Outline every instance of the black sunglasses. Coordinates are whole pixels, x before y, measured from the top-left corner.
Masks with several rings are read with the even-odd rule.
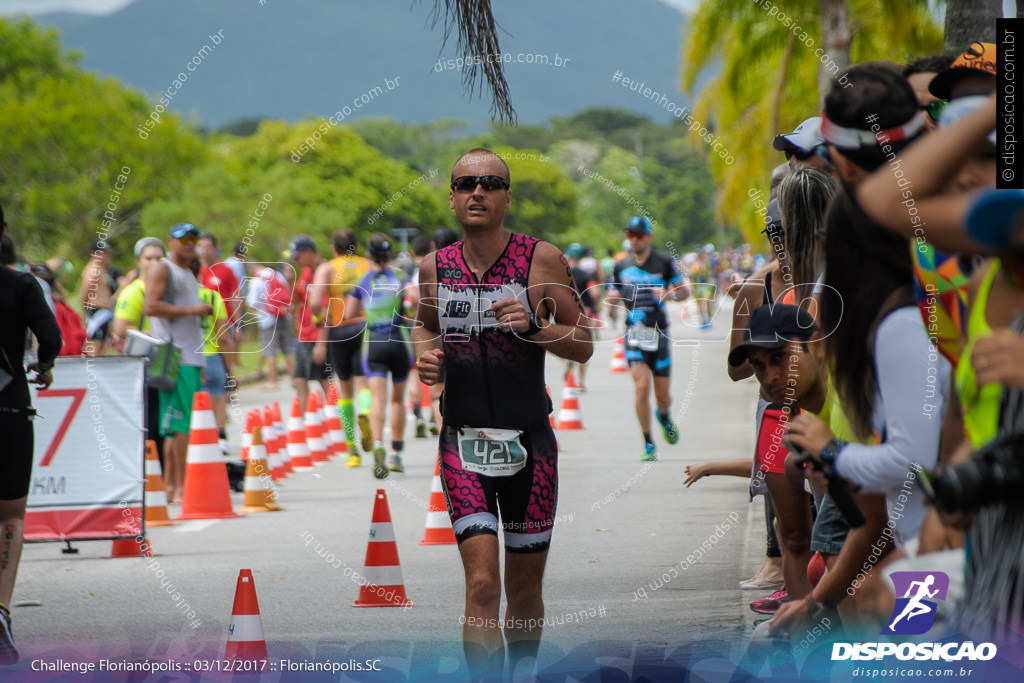
[[[474,191],[479,184],[486,191],[490,192],[501,189],[510,189],[510,182],[501,177],[494,175],[488,175],[486,176],[461,176],[452,181],[450,185],[451,189],[457,191]]]
[[[929,116],[933,121],[938,122],[942,111],[949,102],[945,100],[936,100],[924,105],[919,105],[919,110],[926,111]]]
[[[794,156],[799,161],[805,161],[818,153],[818,146],[809,150],[805,150],[800,148],[794,149],[792,148],[785,150],[785,156],[788,161]]]

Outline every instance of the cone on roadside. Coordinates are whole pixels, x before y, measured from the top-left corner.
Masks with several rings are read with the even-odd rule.
[[[148,538],[137,540],[137,537],[123,539],[117,539],[113,540],[112,548],[110,558],[130,557],[152,557],[153,555],[151,544]]]
[[[306,429],[299,397],[293,397],[291,414],[288,422],[287,447],[295,471],[305,471],[313,468],[313,464],[307,441]]]
[[[278,451],[282,461],[284,471],[286,476],[294,472],[294,468],[287,450],[287,434],[284,428],[279,402],[275,401],[271,404],[273,419],[273,425],[275,434],[277,441]]]
[[[251,569],[241,569],[237,583],[224,659],[250,661],[267,661],[268,653]]]
[[[305,420],[307,442],[314,465],[328,461],[326,446],[323,437],[322,414],[319,409],[317,392],[310,392],[307,401]]]
[[[280,506],[276,503],[277,491],[272,478],[266,455],[266,448],[262,437],[263,429],[259,427],[258,420],[251,434],[250,456],[247,462],[244,484],[244,498],[241,513],[254,513],[281,510]]]
[[[273,417],[270,405],[264,407],[262,414],[257,410],[257,417],[261,419],[261,434],[264,446],[266,450],[269,470],[274,482],[284,479],[285,473],[283,465],[283,461],[278,450],[278,442],[273,425]]]
[[[340,455],[348,454],[348,449],[343,428],[340,417],[339,410],[340,396],[336,387],[333,382],[329,384],[327,402],[327,428],[331,439],[335,445],[335,454]]]
[[[210,398],[207,392],[200,391],[194,394],[187,453],[182,512],[177,519],[214,519],[239,517],[232,509],[227,471],[218,443],[218,432]]]
[[[168,507],[162,472],[155,441],[146,440],[146,452],[145,471],[146,477],[145,498],[145,521],[147,526],[166,526],[176,524],[169,516]]]
[[[629,367],[625,352],[624,338],[621,335],[616,341],[613,354],[611,361],[610,371],[614,374],[619,373],[629,373]]]
[[[566,384],[563,390],[563,398],[562,405],[559,415],[557,430],[561,431],[568,430],[583,430],[582,417],[581,415],[577,387],[571,369],[566,376]]]
[[[385,489],[378,489],[376,493],[363,576],[367,579],[366,585],[361,586],[358,598],[353,604],[354,607],[407,607],[413,604],[406,596],[395,537],[388,506]]]
[[[338,452],[337,444],[335,440],[335,436],[330,429],[330,407],[327,400],[318,392],[318,409],[320,412],[322,432],[328,459],[335,457]]]
[[[444,497],[440,476],[440,458],[435,462],[435,472],[433,477],[425,528],[425,535],[418,545],[453,545],[457,543]]]
[[[241,450],[239,459],[243,462],[246,462],[249,456],[249,451],[252,441],[254,411],[251,411],[246,414],[245,427],[243,430],[241,438]]]

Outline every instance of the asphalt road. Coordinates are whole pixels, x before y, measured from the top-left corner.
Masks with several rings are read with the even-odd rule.
[[[369,466],[350,470],[338,459],[310,472],[292,474],[279,488],[283,511],[149,529],[156,560],[109,559],[110,542],[78,542],[79,555],[63,555],[57,544],[32,544],[25,548],[15,594],[14,627],[25,660],[87,659],[214,660],[223,655],[238,571],[252,569],[271,659],[318,660],[381,659],[386,671],[365,680],[392,680],[432,671],[443,676],[461,671],[462,569],[456,546],[421,546],[436,454],[436,439],[414,440],[410,421],[405,474],[393,475],[383,484],[373,478]],[[556,667],[567,652],[627,671],[633,663],[681,653],[714,669],[713,656],[734,659],[755,617],[746,604],[757,596],[736,586],[756,571],[764,552],[763,505],[748,503],[746,481],[738,478],[706,478],[687,491],[682,484],[687,463],[747,456],[752,450],[756,386],[752,380],[732,384],[725,373],[726,339],[731,312],[727,303],[708,331],[680,323],[678,307],[672,334],[681,341],[673,350],[673,409],[682,434],[679,444],[667,447],[658,433],[660,461],[649,465],[639,462],[643,442],[635,419],[630,375],[609,372],[614,336],[607,330],[597,345],[580,399],[584,430],[560,432],[560,485],[556,525],[544,585],[547,616],[575,615],[545,628],[539,667]],[[362,572],[376,489],[387,492],[410,609],[351,607],[360,589],[346,568]],[[290,406],[291,391],[265,392],[249,387],[238,394],[240,412],[276,399]],[[563,361],[549,357],[546,376],[557,406],[561,403]],[[197,615],[195,625],[166,587],[171,586]],[[316,553],[317,546],[334,556],[333,564]],[[232,494],[236,510],[242,494]]]

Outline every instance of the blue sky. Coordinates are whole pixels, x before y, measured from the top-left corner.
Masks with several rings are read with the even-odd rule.
[[[10,14],[21,13],[38,14],[47,12],[68,10],[89,13],[102,14],[112,12],[130,3],[133,0],[0,0],[0,14]],[[684,10],[695,8],[699,0],[660,0],[664,4]]]
[[[102,14],[112,12],[130,3],[133,0],[0,0],[0,14],[10,14],[21,13],[38,14],[48,12],[69,10],[89,13]],[[695,8],[699,0],[659,0],[665,4],[683,10]]]

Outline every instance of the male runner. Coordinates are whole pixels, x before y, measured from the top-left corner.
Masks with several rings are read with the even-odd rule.
[[[358,421],[363,452],[370,452],[373,445],[369,419],[370,397],[361,363],[361,351],[365,317],[342,322],[345,299],[369,271],[370,265],[366,259],[357,255],[358,241],[352,230],[342,230],[335,233],[333,240],[334,259],[320,264],[315,271],[309,302],[315,325],[327,320],[313,351],[313,361],[319,364],[329,360],[330,369],[338,376],[341,397],[339,410],[350,454],[347,467],[359,467],[361,463],[359,452],[355,447],[356,413],[353,401],[358,392],[359,410]],[[329,297],[325,317],[322,297],[318,294],[326,287]]]
[[[652,375],[657,408],[656,415],[668,444],[676,444],[679,437],[677,428],[670,416],[671,341],[667,335],[668,321],[664,306],[664,300],[681,301],[689,295],[689,287],[684,283],[673,259],[668,255],[651,249],[653,226],[647,217],[634,216],[627,225],[626,232],[632,253],[617,263],[610,278],[607,296],[610,306],[622,301],[626,309],[626,356],[635,387],[635,409],[645,442],[645,449],[640,461],[657,461],[657,450],[651,434],[649,397]]]
[[[557,445],[549,423],[550,401],[545,390],[544,367],[546,351],[575,362],[586,362],[592,354],[592,338],[564,256],[552,244],[506,230],[502,219],[511,202],[509,169],[503,160],[488,149],[469,150],[452,168],[449,204],[463,230],[463,239],[424,258],[420,273],[421,298],[413,336],[421,379],[432,386],[443,374],[446,382],[439,450],[444,490],[465,571],[466,601],[463,634],[467,663],[474,678],[501,673],[505,648],[498,618],[502,587],[497,534],[500,509],[506,549],[504,583],[507,602],[504,627],[512,673],[524,657],[536,657],[543,619],[542,580],[554,518],[557,488]]]
[[[299,329],[295,366],[292,383],[302,406],[306,406],[310,381],[318,382],[326,395],[329,387],[330,373],[325,362],[314,362],[313,355],[315,346],[320,337],[322,325],[316,325],[309,301],[309,297],[315,295],[322,299],[326,294],[326,288],[310,289],[316,269],[327,261],[319,255],[315,242],[307,235],[298,235],[289,244],[289,256],[301,270],[296,282],[296,311]],[[337,409],[337,405],[330,408]]]

